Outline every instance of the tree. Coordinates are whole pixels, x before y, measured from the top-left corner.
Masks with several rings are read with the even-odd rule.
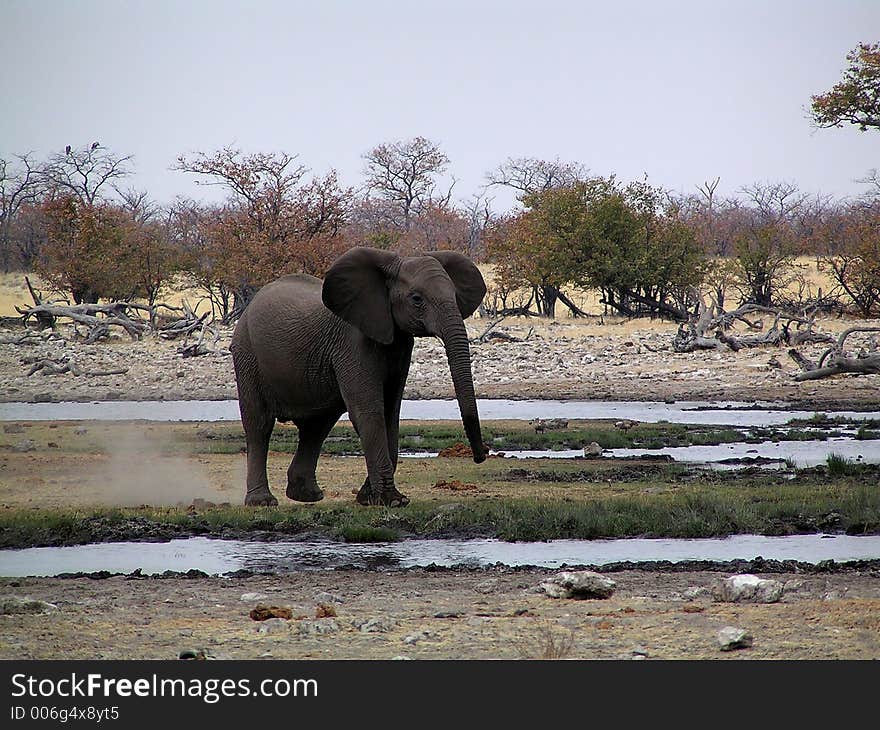
[[[843,75],[843,79],[826,92],[811,97],[811,109],[813,122],[820,128],[841,127],[846,123],[857,126],[860,131],[865,131],[869,128],[880,129],[880,44],[860,43],[857,47],[849,52],[846,57],[849,64]]]
[[[43,175],[48,187],[61,195],[72,195],[78,198],[80,203],[92,206],[99,202],[108,188],[112,188],[116,181],[126,177],[130,174],[127,164],[133,159],[130,155],[120,157],[95,141],[89,146],[76,149],[68,145],[65,151],[51,156],[43,170]]]
[[[136,293],[137,285],[128,264],[133,243],[125,214],[118,208],[105,203],[96,205],[86,204],[74,194],[53,196],[45,201],[44,208],[47,221],[47,238],[35,265],[36,270],[59,290],[70,292],[75,303],[96,303],[99,298],[128,299]]]
[[[296,157],[283,152],[247,154],[228,146],[212,154],[199,153],[193,158],[179,157],[176,169],[199,176],[202,184],[219,185],[227,189],[230,194],[223,206],[214,210],[212,218],[196,217],[201,247],[195,260],[197,276],[211,288],[231,292],[235,301],[232,311],[226,313],[225,318],[239,315],[258,288],[285,273],[305,273],[320,276],[338,255],[350,246],[343,233],[352,201],[352,190],[340,188],[334,170],[322,177],[307,179],[307,168],[295,163]]]
[[[9,271],[15,257],[20,259],[16,263],[26,266],[30,264],[29,260],[16,257],[16,247],[14,243],[14,225],[16,217],[23,206],[33,203],[39,196],[42,189],[41,171],[28,154],[14,156],[18,164],[14,170],[6,159],[0,159],[0,265],[5,273]]]
[[[740,291],[743,302],[770,307],[778,294],[792,283],[797,277],[798,267],[794,259],[800,250],[800,243],[795,226],[798,214],[805,204],[806,196],[799,192],[797,186],[790,182],[756,183],[741,189],[752,204],[739,218],[739,230],[734,233],[734,266],[737,287]]]
[[[386,225],[397,232],[408,232],[414,218],[427,208],[433,206],[447,207],[451,199],[452,185],[438,200],[436,194],[436,177],[445,171],[449,163],[449,159],[436,143],[422,137],[416,137],[410,140],[387,143],[379,145],[366,154],[365,186],[369,195],[374,194],[385,203],[384,216]]]
[[[588,171],[581,163],[562,162],[557,158],[551,162],[535,158],[509,158],[487,175],[489,186],[504,186],[518,191],[520,197],[541,193],[556,187],[569,187],[588,178]]]
[[[819,264],[841,288],[862,316],[869,317],[880,315],[880,201],[868,204],[855,204],[841,210],[827,220],[823,233],[827,252],[819,258]]]

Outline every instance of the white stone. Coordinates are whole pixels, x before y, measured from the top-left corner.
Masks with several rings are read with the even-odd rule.
[[[564,571],[553,576],[540,584],[540,588],[547,595],[553,598],[565,598],[586,599],[593,598],[602,599],[610,597],[613,593],[616,587],[615,581],[603,575],[593,571]]]
[[[723,579],[717,579],[712,586],[712,595],[715,600],[721,602],[739,602],[772,603],[779,601],[783,593],[783,585],[779,581],[763,579],[751,574],[740,574]]]
[[[753,637],[744,629],[732,626],[728,626],[721,629],[718,633],[716,638],[722,651],[727,651],[751,647],[753,643]]]

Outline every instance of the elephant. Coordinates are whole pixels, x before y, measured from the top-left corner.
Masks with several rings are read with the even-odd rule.
[[[246,505],[278,505],[269,487],[266,467],[269,440],[276,421],[292,421],[300,431],[297,448],[287,473],[287,498],[303,502],[317,502],[325,496],[314,476],[321,446],[336,422],[347,411],[364,449],[367,475],[355,498],[360,505],[406,506],[410,500],[396,488],[394,477],[397,465],[400,408],[416,337],[435,336],[443,341],[463,424],[476,464],[486,459],[472,376],[468,339],[463,320],[475,312],[487,291],[483,277],[469,258],[457,252],[438,251],[416,256],[401,256],[382,249],[354,247],[335,260],[322,280],[305,274],[286,275],[262,287],[248,304],[235,328],[230,345],[247,448]]]

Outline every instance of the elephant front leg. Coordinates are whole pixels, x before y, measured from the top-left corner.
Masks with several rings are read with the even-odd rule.
[[[357,500],[360,504],[369,505],[406,506],[410,499],[398,491],[394,482],[394,465],[389,452],[387,428],[383,410],[363,410],[350,407],[349,414],[361,439],[367,464],[368,478],[358,493]]]

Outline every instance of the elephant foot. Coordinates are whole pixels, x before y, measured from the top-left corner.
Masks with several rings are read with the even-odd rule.
[[[278,506],[278,501],[267,487],[246,492],[245,505],[248,506]]]
[[[381,505],[391,507],[403,507],[409,504],[409,498],[401,493],[394,486],[379,493],[374,493],[368,479],[362,486],[359,491],[356,498],[357,503],[366,506],[370,506]]]
[[[289,479],[286,491],[286,496],[292,500],[304,502],[316,502],[322,500],[325,495],[318,485],[315,479],[298,479]]]

